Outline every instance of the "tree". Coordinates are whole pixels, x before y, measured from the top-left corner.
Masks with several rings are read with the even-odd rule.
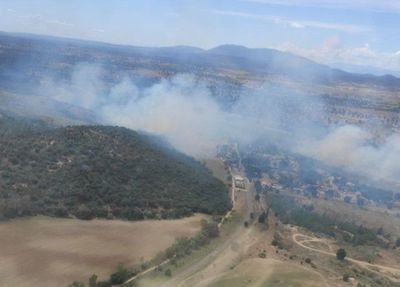
[[[344,198],[344,202],[347,203],[351,203],[352,197],[350,196],[345,196]]]
[[[168,270],[165,270],[164,274],[166,275],[164,276],[171,277],[172,275],[172,273],[170,269],[166,269]]]
[[[97,275],[93,274],[89,279],[89,287],[98,287],[97,283],[97,279],[98,279]]]
[[[365,199],[361,197],[358,197],[357,200],[357,204],[359,207],[363,207],[365,204]]]
[[[258,220],[259,223],[264,223],[266,222],[268,218],[268,214],[264,211],[263,213],[259,215]]]
[[[343,260],[344,260],[347,255],[347,254],[345,250],[346,249],[341,248],[339,249],[338,250],[336,254],[337,259],[342,261]]]
[[[115,285],[124,283],[125,281],[129,279],[129,277],[133,275],[133,273],[129,270],[122,264],[119,264],[115,273],[111,274],[110,278],[110,282]]]
[[[202,233],[209,238],[215,238],[219,236],[219,231],[218,224],[215,222],[208,222],[204,220],[202,223]]]
[[[85,284],[81,282],[75,282],[77,281],[73,282],[72,284],[68,285],[68,287],[85,287]]]
[[[92,212],[85,204],[81,204],[78,208],[75,215],[76,215],[77,218],[85,220],[89,220],[93,218],[93,216]]]
[[[350,276],[350,275],[346,273],[346,274],[343,275],[343,281],[348,282],[349,282]]]
[[[96,286],[99,287],[112,287],[112,283],[111,283],[108,281],[99,281]]]
[[[396,247],[400,247],[400,239],[399,237],[396,241]]]

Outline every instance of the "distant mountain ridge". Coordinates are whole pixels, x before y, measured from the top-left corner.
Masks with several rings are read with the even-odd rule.
[[[390,75],[380,76],[351,73],[320,64],[306,58],[289,53],[267,48],[248,48],[236,45],[223,45],[207,50],[195,47],[186,46],[164,47],[140,47],[111,44],[89,41],[35,35],[0,33],[0,71],[0,84],[6,68],[12,68],[17,60],[20,67],[35,69],[35,66],[29,65],[29,61],[38,62],[37,67],[47,67],[50,72],[52,70],[49,61],[55,61],[60,63],[71,64],[84,61],[91,62],[95,60],[103,61],[107,65],[115,65],[126,59],[120,65],[121,69],[133,69],[144,65],[133,60],[136,59],[149,59],[156,62],[164,62],[175,66],[168,72],[189,72],[196,73],[192,66],[214,69],[236,69],[258,74],[285,76],[294,80],[298,80],[331,84],[342,82],[368,84],[400,88],[400,79]],[[152,69],[159,69],[160,67],[150,67]],[[26,63],[20,61],[20,56]],[[29,58],[34,54],[36,58]]]

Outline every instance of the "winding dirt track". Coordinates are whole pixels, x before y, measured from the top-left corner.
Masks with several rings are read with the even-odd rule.
[[[216,250],[212,252],[195,264],[186,269],[170,281],[165,283],[162,287],[175,286],[179,280],[186,281],[188,276],[205,267],[213,260],[226,248],[232,243],[233,239],[237,237],[242,231],[242,224],[238,226],[238,227],[235,233],[230,236],[226,242]],[[167,264],[172,260],[167,259],[159,264],[155,266],[149,268],[139,273],[132,277],[127,280],[119,286],[124,286],[131,282],[136,280],[155,270],[159,267]],[[234,175],[232,175],[232,187],[231,192],[232,209],[228,211],[218,224],[218,228],[222,228],[221,227],[225,220],[231,216],[232,212],[235,208],[236,199],[235,198],[235,190]],[[232,174],[232,170],[230,168],[230,173]]]
[[[377,264],[374,264],[363,261],[348,257],[345,257],[347,261],[354,263],[372,272],[377,273],[383,275],[387,277],[391,280],[395,282],[400,282],[400,269],[392,267],[385,266]],[[335,253],[307,246],[305,243],[312,242],[320,242],[326,244],[325,240],[298,233],[294,233],[292,236],[292,240],[298,245],[303,248],[316,252],[330,256],[336,257]],[[390,272],[390,275],[386,274],[382,274],[380,271]],[[298,237],[302,237],[303,239],[298,240]]]

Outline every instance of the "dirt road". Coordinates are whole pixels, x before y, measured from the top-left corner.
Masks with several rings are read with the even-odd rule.
[[[400,282],[400,269],[398,268],[390,267],[377,264],[374,264],[352,258],[346,257],[347,261],[354,263],[372,272],[381,274],[387,277],[391,280],[395,282]],[[335,253],[315,248],[305,245],[305,243],[314,242],[320,242],[328,245],[326,240],[306,235],[299,233],[294,233],[292,236],[292,240],[298,245],[305,249],[323,254],[330,256],[336,257]],[[390,275],[381,273],[382,271],[390,273]],[[302,237],[303,239],[298,240],[298,237]]]
[[[166,282],[159,287],[172,287],[197,286],[196,284],[201,282],[205,276],[208,277],[215,276],[229,269],[232,263],[239,259],[244,252],[243,248],[249,245],[244,243],[251,241],[250,229],[244,227],[244,221],[253,210],[254,194],[253,188],[247,180],[246,191],[241,191],[242,195],[242,203],[235,205],[235,208],[243,208],[242,212],[244,216],[241,222],[236,229],[224,242],[209,254],[196,263],[189,266],[181,272],[177,274],[167,282]],[[238,174],[237,171],[232,171],[232,175],[233,179]]]
[[[223,244],[206,256],[196,263],[191,265],[186,268],[181,272],[177,274],[173,278],[166,282],[159,287],[166,287],[185,286],[181,284],[183,284],[190,278],[195,274],[209,265],[219,256],[227,249],[233,244],[235,239],[240,237],[244,230],[243,226],[244,218],[234,232],[225,240]],[[222,219],[218,226],[220,228],[226,219],[230,217],[233,210],[236,210],[237,204],[236,206],[235,184],[234,180],[235,176],[240,173],[231,169],[230,170],[232,177],[232,188],[231,192],[232,208]],[[157,266],[154,266],[138,274],[126,281],[123,285],[125,285],[142,277],[157,269],[157,267],[162,266],[168,264],[171,260],[166,260]],[[240,204],[246,208],[244,214],[248,215],[251,211],[252,204],[247,201],[253,200],[253,196],[251,192],[246,192],[245,203]],[[246,187],[249,187],[248,181]]]

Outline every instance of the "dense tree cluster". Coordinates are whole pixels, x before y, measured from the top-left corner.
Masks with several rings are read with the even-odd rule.
[[[6,113],[0,112],[0,138],[9,137],[16,137],[24,134],[37,132],[44,131],[54,126],[50,123],[39,120],[29,120],[24,118],[12,116]]]
[[[209,170],[197,161],[163,145],[149,136],[140,134],[124,128],[99,126],[75,126],[36,132],[29,132],[12,136],[4,136],[0,140],[0,218],[10,218],[40,214],[62,217],[73,216],[83,219],[90,219],[94,217],[111,218],[115,217],[136,220],[148,218],[178,218],[196,212],[222,214],[231,207],[227,189],[222,182],[213,177]]]

